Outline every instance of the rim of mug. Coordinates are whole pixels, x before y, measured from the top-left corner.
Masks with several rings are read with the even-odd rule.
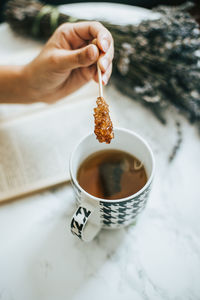
[[[152,162],[152,167],[151,174],[143,188],[138,191],[138,192],[127,197],[116,199],[106,199],[97,197],[92,195],[84,190],[79,184],[77,180],[72,171],[72,165],[73,157],[77,149],[84,140],[90,136],[94,135],[94,133],[86,134],[88,135],[84,136],[76,146],[72,152],[71,157],[70,155],[69,169],[70,175],[74,182],[81,191],[83,193],[88,197],[89,197],[96,201],[100,202],[120,202],[127,201],[136,197],[140,195],[143,191],[147,189],[147,188],[151,183],[153,179],[155,171],[155,161],[153,153],[150,146],[149,145],[140,135],[136,133],[131,130],[124,128],[117,127],[113,130],[123,131],[135,136],[143,142],[147,148],[150,154]]]

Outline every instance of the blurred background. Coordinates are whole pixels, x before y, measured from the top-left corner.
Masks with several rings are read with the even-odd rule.
[[[185,0],[128,0],[104,1],[86,0],[88,1],[80,0],[76,1],[60,0],[43,0],[42,2],[49,4],[53,4],[55,5],[72,3],[89,2],[110,2],[126,4],[144,7],[147,8],[151,8],[161,4],[170,5],[177,5],[186,2]],[[3,22],[4,20],[3,13],[4,7],[6,3],[9,0],[1,0],[0,3],[0,22]],[[191,2],[195,2],[198,3],[198,0],[194,0]]]

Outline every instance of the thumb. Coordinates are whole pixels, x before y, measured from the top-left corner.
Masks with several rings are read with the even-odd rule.
[[[99,56],[99,51],[96,45],[91,44],[76,50],[70,50],[64,51],[60,57],[60,63],[62,66],[62,68],[69,69],[75,69],[81,67],[86,67],[91,65],[95,62],[96,62]]]

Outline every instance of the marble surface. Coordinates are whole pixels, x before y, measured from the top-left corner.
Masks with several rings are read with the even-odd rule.
[[[147,109],[116,91],[113,87],[109,85],[106,94],[115,121],[114,125],[131,129],[142,135],[150,144],[154,152],[156,161],[156,173],[152,192],[148,204],[135,225],[119,230],[113,231],[103,230],[92,243],[83,243],[71,235],[69,228],[70,219],[75,209],[74,196],[70,184],[9,203],[0,206],[0,300],[84,300],[88,299],[101,300],[145,300],[149,299],[158,300],[195,300],[200,299],[200,200],[199,183],[200,151],[200,138],[196,129],[172,109],[167,114],[168,126],[162,126]],[[168,159],[177,138],[175,123],[177,119],[180,123],[183,133],[183,140],[180,150],[174,160],[169,164]],[[8,42],[5,47],[10,47]],[[0,29],[0,37],[3,37]]]

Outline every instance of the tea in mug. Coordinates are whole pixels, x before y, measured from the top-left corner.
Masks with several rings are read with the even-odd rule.
[[[143,188],[147,181],[147,175],[144,167],[141,161],[140,161],[135,157],[130,154],[123,151],[115,150],[103,150],[95,153],[86,158],[80,166],[77,173],[77,179],[80,186],[88,193],[96,197],[104,199],[112,200],[124,198],[130,196],[134,194]]]

